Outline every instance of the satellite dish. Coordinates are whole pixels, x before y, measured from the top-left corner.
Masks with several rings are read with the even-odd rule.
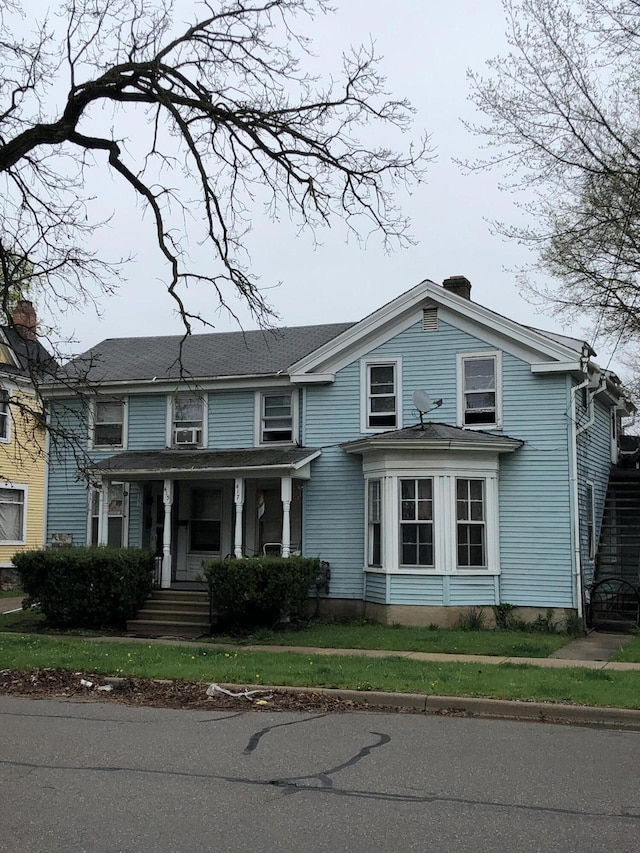
[[[432,405],[429,395],[423,390],[415,390],[412,396],[412,402],[416,409],[421,413],[429,411]]]

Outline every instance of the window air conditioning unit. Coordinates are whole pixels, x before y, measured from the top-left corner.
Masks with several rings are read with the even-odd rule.
[[[174,445],[193,445],[201,443],[201,429],[197,427],[192,427],[190,428],[178,428],[174,430]]]

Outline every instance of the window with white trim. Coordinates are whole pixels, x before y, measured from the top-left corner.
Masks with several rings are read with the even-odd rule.
[[[0,544],[23,544],[25,540],[25,511],[26,493],[25,489],[6,485],[0,488]]]
[[[429,478],[400,479],[400,563],[404,566],[417,566],[432,567],[434,563],[433,500],[433,480]]]
[[[124,544],[125,492],[124,483],[111,482],[108,487],[107,526],[106,544],[111,547],[121,548]],[[91,545],[98,545],[100,541],[100,533],[103,493],[102,489],[95,488],[90,490],[89,499],[90,528],[89,533],[89,541]]]
[[[259,440],[260,444],[271,443],[291,443],[293,439],[293,392],[268,392],[260,394],[260,431]]]
[[[460,425],[465,426],[496,426],[500,424],[500,390],[499,386],[500,362],[497,354],[483,353],[470,355],[459,355],[459,381]]]
[[[174,395],[172,399],[172,445],[176,447],[203,447],[204,402],[201,397],[193,393],[182,392]]]
[[[397,361],[366,363],[366,404],[365,428],[373,430],[398,429],[400,424],[399,411],[399,381],[398,377],[399,367]]]
[[[123,400],[110,399],[108,400],[96,400],[93,409],[93,420],[92,443],[94,447],[122,447],[124,439],[124,412],[125,408]]]
[[[0,441],[6,442],[9,441],[10,433],[10,419],[9,396],[8,390],[0,389]]]
[[[486,552],[485,483],[483,479],[466,479],[458,478],[456,482],[456,518],[457,540],[457,567],[462,568],[485,568],[487,564]]]
[[[381,479],[370,479],[368,482],[367,501],[368,499],[367,510],[368,519],[367,540],[367,565],[378,567],[382,565],[382,518],[381,495]]]

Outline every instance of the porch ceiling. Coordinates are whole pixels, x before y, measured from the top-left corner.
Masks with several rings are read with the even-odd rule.
[[[123,452],[95,464],[93,470],[97,473],[130,480],[220,477],[244,476],[248,478],[266,476],[295,476],[304,478],[309,476],[308,464],[320,455],[320,449],[285,446],[221,450],[183,450],[129,451]]]

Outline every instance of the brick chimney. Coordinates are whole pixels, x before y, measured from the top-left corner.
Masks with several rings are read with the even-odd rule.
[[[12,322],[17,331],[24,339],[28,340],[35,341],[37,336],[36,328],[37,324],[37,318],[35,309],[31,301],[25,300],[20,300],[16,305],[12,317]]]
[[[465,299],[470,300],[471,282],[464,276],[452,276],[443,281],[442,286],[449,291]]]

